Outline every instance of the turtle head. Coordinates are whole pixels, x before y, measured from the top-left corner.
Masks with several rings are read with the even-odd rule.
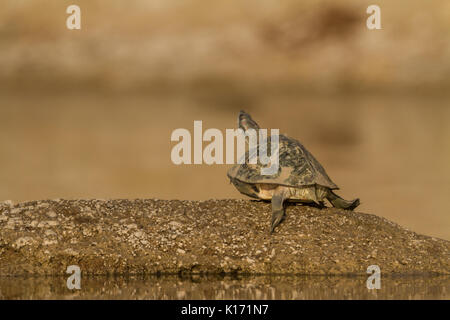
[[[238,126],[245,131],[248,129],[252,129],[259,130],[260,127],[259,126],[251,117],[251,116],[244,111],[241,110],[238,117]]]

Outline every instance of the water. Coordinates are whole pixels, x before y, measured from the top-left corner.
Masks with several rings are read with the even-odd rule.
[[[342,299],[450,299],[450,276],[406,277],[381,277],[381,288],[369,290],[366,286],[367,277],[281,276],[212,277],[147,276],[149,277],[132,276],[128,277],[82,277],[80,290],[67,290],[65,277],[0,277],[0,299],[194,299]]]

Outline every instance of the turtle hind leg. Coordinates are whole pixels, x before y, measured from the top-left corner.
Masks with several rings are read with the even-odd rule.
[[[270,233],[272,234],[273,233],[275,228],[280,224],[284,217],[285,212],[284,208],[283,203],[286,198],[286,196],[284,192],[278,191],[272,196],[271,204],[272,202],[272,212],[271,229]]]
[[[333,206],[340,209],[353,210],[360,205],[360,201],[358,198],[350,201],[344,199],[335,194],[332,190],[328,190],[327,198]]]

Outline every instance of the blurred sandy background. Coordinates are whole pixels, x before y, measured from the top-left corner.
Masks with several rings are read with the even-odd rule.
[[[170,160],[171,132],[177,128],[193,129],[193,120],[203,120],[204,128],[233,129],[239,109],[245,109],[265,128],[276,128],[300,140],[319,160],[347,198],[360,197],[363,202],[359,210],[383,216],[420,233],[450,239],[450,112],[449,103],[450,77],[450,1],[379,1],[383,30],[370,31],[366,27],[366,9],[373,1],[200,1],[186,0],[120,1],[2,0],[0,4],[0,198],[18,201],[53,198],[132,198],[197,199],[242,197],[226,180],[227,165],[174,166]],[[82,9],[82,31],[66,30],[66,6],[77,3]]]

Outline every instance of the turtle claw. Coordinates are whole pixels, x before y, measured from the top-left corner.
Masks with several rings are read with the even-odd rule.
[[[277,226],[280,224],[283,219],[284,215],[284,210],[276,210],[278,211],[274,211],[272,216],[271,229],[270,233],[272,234]]]

